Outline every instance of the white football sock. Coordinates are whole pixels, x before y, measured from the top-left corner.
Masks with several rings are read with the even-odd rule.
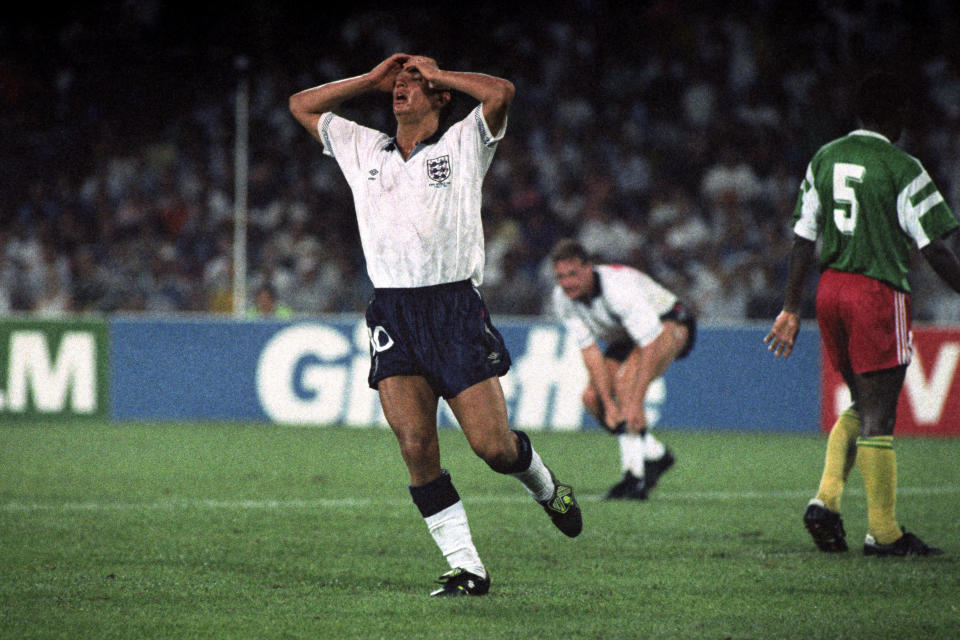
[[[555,486],[550,472],[535,450],[533,450],[530,465],[527,470],[521,472],[510,474],[519,480],[523,484],[525,488],[538,502],[542,502],[551,498],[555,490]]]
[[[618,435],[618,441],[620,445],[621,455],[621,466],[623,471],[630,471],[634,476],[639,478],[644,477],[644,456],[646,448],[644,438],[638,434],[626,433]]]
[[[666,453],[666,449],[665,445],[654,437],[648,428],[644,436],[645,448],[645,460],[659,460]]]
[[[431,516],[424,519],[432,536],[451,568],[462,568],[481,577],[486,575],[485,569],[473,544],[466,513],[462,501],[458,501],[454,504]]]

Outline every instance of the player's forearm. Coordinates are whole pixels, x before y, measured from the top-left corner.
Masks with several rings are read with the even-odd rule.
[[[515,88],[512,82],[505,79],[481,73],[446,71],[440,70],[434,80],[434,84],[464,93],[481,102],[484,117],[491,130],[495,135],[500,132],[506,121],[508,111],[515,94]]]
[[[648,388],[659,373],[660,368],[659,364],[663,360],[665,353],[663,334],[647,346],[642,348],[639,360],[639,365],[629,392],[630,396],[629,401],[643,407]]]
[[[793,245],[789,254],[786,290],[783,310],[795,314],[799,314],[802,302],[803,287],[810,265],[813,260],[815,249],[815,243],[795,234]]]
[[[464,93],[484,104],[509,106],[513,99],[515,92],[514,84],[505,79],[482,73],[439,70],[433,84],[438,86]]]
[[[936,239],[920,251],[932,268],[948,286],[960,294],[960,261],[955,254],[942,239]]]
[[[582,351],[584,362],[591,382],[598,394],[599,398],[605,409],[609,406],[615,405],[613,393],[613,382],[609,372],[606,367],[601,354],[597,346],[593,345]]]
[[[292,114],[300,121],[302,116],[316,116],[333,110],[345,101],[373,90],[376,84],[369,78],[369,73],[328,83],[298,92],[289,98],[289,107]]]

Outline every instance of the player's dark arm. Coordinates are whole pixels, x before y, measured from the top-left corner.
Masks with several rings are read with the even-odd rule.
[[[933,270],[956,292],[960,294],[960,260],[941,237],[932,241],[920,251]]]
[[[395,78],[410,55],[397,53],[393,55],[379,64],[372,70],[366,74],[332,82],[298,92],[289,98],[289,109],[293,115],[314,137],[318,137],[317,125],[321,115],[334,110],[344,101],[371,91],[392,91]]]
[[[787,278],[783,311],[799,315],[802,304],[802,300],[804,283],[815,253],[815,243],[807,239],[795,234],[792,247],[789,254]]]
[[[788,357],[792,350],[800,327],[799,315],[802,302],[804,281],[814,257],[815,249],[815,243],[795,234],[788,260],[788,268],[785,298],[783,309],[774,321],[773,327],[769,334],[764,338],[764,342],[768,344],[768,348],[776,356]]]

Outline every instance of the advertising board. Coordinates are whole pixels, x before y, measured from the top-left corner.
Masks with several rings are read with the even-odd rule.
[[[95,319],[68,321],[15,319],[0,320],[0,402],[0,416],[15,416],[19,419],[42,420],[57,417],[106,417],[108,413],[108,335],[106,322]]]
[[[895,435],[913,435],[960,436],[960,347],[960,328],[915,327],[913,331],[913,357],[907,371],[898,406],[897,421]],[[832,427],[838,414],[850,405],[850,394],[839,373],[828,364],[824,362],[822,389],[823,401],[822,430],[828,432]]]
[[[116,419],[250,420],[302,425],[342,424],[360,426],[385,423],[376,393],[368,387],[369,339],[363,318],[358,315],[283,322],[200,319],[117,319],[111,322],[112,412]],[[819,425],[819,349],[815,331],[804,329],[801,338],[808,348],[797,350],[788,363],[771,357],[762,342],[765,329],[701,327],[691,356],[674,364],[664,377],[651,385],[647,406],[648,423],[674,428],[816,431]],[[502,381],[512,424],[521,428],[567,430],[598,427],[595,421],[583,411],[580,399],[587,377],[577,346],[559,325],[546,321],[507,318],[496,321],[512,354],[513,366]],[[455,424],[446,404],[440,402],[440,425]]]

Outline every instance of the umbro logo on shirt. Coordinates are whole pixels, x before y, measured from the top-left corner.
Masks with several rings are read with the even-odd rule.
[[[368,180],[375,180],[379,172],[377,169],[372,169],[370,170],[369,171],[369,175]]]

